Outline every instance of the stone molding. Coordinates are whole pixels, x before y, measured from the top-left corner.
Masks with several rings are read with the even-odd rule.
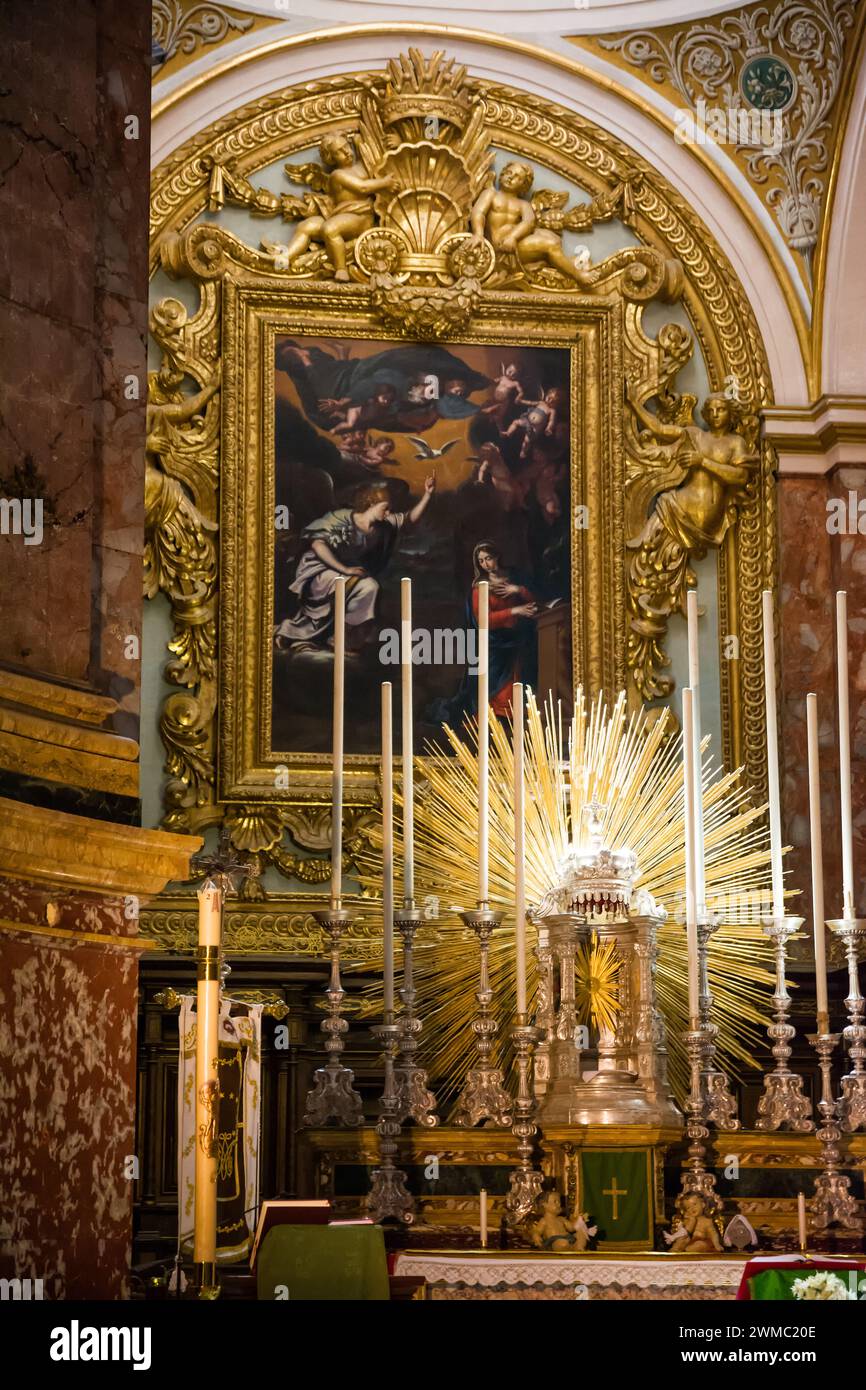
[[[866,464],[866,397],[824,394],[811,405],[803,407],[777,406],[763,408],[762,415],[764,437],[777,451],[779,473],[827,474],[836,468]]]
[[[168,882],[183,881],[189,874],[189,858],[203,843],[198,837],[144,829],[53,811],[0,797],[0,875],[54,888],[64,893],[79,892],[122,897],[149,898],[161,892]]]

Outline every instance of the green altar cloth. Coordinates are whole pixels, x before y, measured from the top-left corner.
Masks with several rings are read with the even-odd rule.
[[[584,1150],[580,1152],[580,1187],[578,1200],[580,1209],[589,1213],[590,1223],[598,1226],[599,1249],[628,1249],[651,1248],[653,1236],[652,1157],[649,1148],[624,1149]]]
[[[264,1238],[257,1260],[257,1298],[266,1301],[278,1299],[331,1301],[342,1300],[388,1301],[389,1283],[383,1233],[379,1226],[301,1226],[283,1225],[272,1228]]]

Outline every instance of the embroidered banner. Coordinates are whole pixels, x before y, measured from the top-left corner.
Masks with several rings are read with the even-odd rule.
[[[244,1258],[251,1248],[257,1214],[259,1182],[258,1173],[261,1088],[261,1004],[248,1005],[246,1015],[231,1016],[231,1001],[225,1000],[221,1006],[219,1037],[219,1063],[217,1261],[230,1262]],[[195,1066],[196,1032],[195,996],[182,996],[179,1021],[178,1136],[178,1199],[182,1254],[191,1255],[193,1235],[195,1157]]]

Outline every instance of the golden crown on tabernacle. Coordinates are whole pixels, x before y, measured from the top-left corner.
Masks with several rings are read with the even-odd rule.
[[[605,808],[594,800],[585,808],[589,816],[587,844],[568,851],[562,862],[557,885],[546,895],[537,916],[542,917],[552,912],[590,917],[628,912],[637,873],[637,855],[628,848],[613,850],[603,844],[601,814]]]

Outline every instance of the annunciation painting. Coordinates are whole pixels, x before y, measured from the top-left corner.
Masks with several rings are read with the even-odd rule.
[[[490,687],[494,709],[506,715],[515,679],[538,685],[538,621],[571,597],[571,457],[579,394],[571,390],[572,353],[563,347],[494,343],[408,344],[361,338],[276,335],[274,342],[274,503],[276,520],[273,569],[271,747],[273,754],[325,753],[330,745],[334,591],[340,575],[347,579],[346,752],[369,755],[378,749],[380,682],[399,679],[400,579],[411,578],[415,722],[418,744],[437,742],[444,721],[457,728],[476,709],[477,582],[490,583]]]

